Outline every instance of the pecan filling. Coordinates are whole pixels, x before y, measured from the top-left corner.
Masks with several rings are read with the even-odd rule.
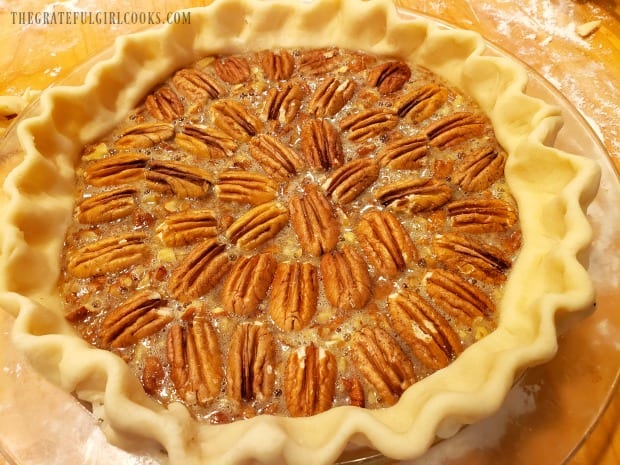
[[[496,327],[496,305],[521,243],[516,207],[503,177],[506,154],[496,141],[491,124],[474,103],[430,72],[389,58],[334,48],[310,50],[277,50],[223,57],[208,57],[178,72],[152,91],[125,121],[104,138],[85,148],[78,170],[74,221],[67,232],[60,289],[66,303],[66,317],[87,342],[120,355],[132,368],[150,396],[162,403],[183,402],[198,419],[217,424],[263,414],[308,416],[342,405],[375,408],[393,405],[407,387],[449,364],[465,349]]]

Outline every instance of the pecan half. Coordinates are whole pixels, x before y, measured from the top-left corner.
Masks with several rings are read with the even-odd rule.
[[[148,148],[173,138],[174,136],[174,128],[171,124],[162,122],[156,123],[144,123],[128,128],[121,133],[119,138],[115,143],[116,147],[122,149],[133,149]]]
[[[220,243],[214,238],[205,241],[193,248],[189,254],[183,259],[173,271],[168,282],[168,289],[171,295],[182,303],[187,303],[198,298],[216,285],[229,271],[233,263],[230,258],[225,245]]]
[[[69,254],[67,265],[67,271],[72,275],[79,278],[85,278],[104,274],[117,272],[146,260],[150,255],[149,247],[145,244],[146,234],[139,232],[133,232],[102,239],[84,246]]]
[[[88,165],[84,171],[84,178],[87,183],[99,187],[132,183],[144,179],[145,170],[148,160],[147,156],[137,152],[129,152],[116,155],[111,157],[96,161]]]
[[[172,79],[174,86],[192,101],[196,102],[210,98],[213,99],[223,96],[226,92],[225,86],[218,81],[214,76],[211,76],[200,70],[195,68],[187,68],[177,71]]]
[[[411,69],[404,61],[389,61],[376,66],[370,70],[367,79],[367,84],[373,87],[377,87],[378,92],[383,95],[389,94],[401,89],[410,78],[411,76]]]
[[[387,167],[397,170],[409,170],[419,168],[420,164],[420,160],[428,154],[428,149],[427,138],[422,135],[415,135],[396,140],[384,146],[377,154],[377,160],[382,167]]]
[[[378,402],[384,405],[391,405],[395,403],[403,392],[417,380],[412,363],[393,337],[380,327],[363,327],[362,329],[354,333],[351,339],[351,355],[353,363],[368,382],[375,388],[378,398]]]
[[[268,253],[264,253],[248,257],[241,257],[237,259],[233,267],[224,284],[222,291],[222,300],[225,311],[240,315],[249,316],[254,315],[258,308],[259,303],[265,298],[272,281],[277,263],[272,254]]]
[[[319,192],[317,186],[312,184],[306,187],[304,194],[291,197],[289,204],[292,225],[303,251],[317,256],[330,252],[336,247],[340,234],[340,225],[331,205],[325,195]]]
[[[175,139],[176,144],[182,149],[197,156],[212,159],[217,159],[232,155],[238,147],[237,142],[226,133],[218,129],[204,125],[190,124],[186,124],[180,132],[176,134]]]
[[[237,326],[231,338],[227,366],[227,397],[239,402],[244,401],[261,400],[272,396],[274,387],[276,366],[275,362],[276,346],[274,338],[269,328],[262,324],[250,323],[243,323]]]
[[[211,118],[214,124],[233,139],[240,141],[247,141],[258,133],[262,128],[262,122],[254,115],[240,102],[228,99],[230,100],[219,100],[213,103],[210,107]]]
[[[254,249],[266,241],[275,237],[288,222],[289,214],[287,209],[276,201],[262,204],[251,209],[245,213],[230,225],[226,231],[226,238],[243,250],[250,250]]]
[[[351,161],[339,168],[333,171],[323,184],[322,187],[328,195],[336,202],[340,204],[347,204],[353,201],[360,195],[378,179],[380,168],[376,161],[370,158],[359,158]]]
[[[264,51],[260,53],[260,60],[265,76],[271,80],[285,80],[290,78],[294,70],[295,64],[293,56],[287,50],[283,50],[278,53],[270,51]]]
[[[342,379],[343,386],[348,398],[348,404],[354,406],[361,407],[365,407],[365,395],[362,383],[358,377],[351,377]]]
[[[299,84],[292,82],[288,82],[279,87],[272,87],[268,90],[261,116],[263,120],[274,120],[283,124],[292,122],[299,110],[303,97],[303,92],[302,88]]]
[[[427,273],[424,279],[425,288],[428,295],[439,308],[462,323],[467,325],[471,325],[474,319],[487,316],[495,312],[495,306],[489,297],[478,287],[472,284],[458,275],[452,272],[440,269],[433,269]]]
[[[330,352],[313,344],[309,344],[291,353],[286,363],[284,382],[284,393],[289,413],[294,417],[311,416],[329,409],[333,403],[335,392],[335,386],[338,370],[335,356]]]
[[[340,81],[332,77],[328,77],[322,84],[317,87],[309,103],[309,113],[317,117],[329,117],[334,115],[342,109],[347,102],[351,99],[355,92],[356,88],[355,82],[351,79]]]
[[[223,81],[232,84],[239,84],[248,80],[251,74],[250,66],[245,58],[232,56],[216,59],[214,67],[217,74]]]
[[[323,48],[303,51],[298,58],[298,68],[300,73],[307,76],[320,75],[325,74],[338,68],[342,65],[342,59],[337,48]]]
[[[216,332],[205,315],[199,312],[185,328],[178,324],[173,325],[168,334],[166,347],[171,379],[179,396],[190,405],[195,404],[205,406],[220,394],[224,377],[222,357]]]
[[[145,102],[145,107],[150,114],[157,120],[170,122],[184,115],[184,108],[183,104],[175,93],[167,86],[158,89],[146,97]]]
[[[398,115],[402,118],[406,118],[413,123],[419,123],[431,117],[448,99],[448,89],[443,86],[436,84],[429,84],[417,88],[408,92],[398,99],[395,105]]]
[[[363,308],[369,302],[372,291],[372,284],[367,265],[363,258],[352,246],[348,245],[340,251],[336,251],[323,255],[320,266],[326,297],[331,304],[340,309],[351,310]]]
[[[391,295],[388,300],[388,308],[394,328],[402,339],[411,349],[414,355],[427,367],[432,370],[438,370],[448,365],[456,356],[462,352],[462,345],[459,337],[444,317],[415,292],[407,289],[401,289],[398,293]]]
[[[376,189],[374,193],[375,198],[382,204],[396,211],[415,213],[434,210],[446,204],[452,198],[452,191],[449,185],[445,182],[431,178],[413,178],[407,180],[395,182]]]
[[[308,325],[317,309],[318,295],[318,273],[316,267],[309,263],[293,262],[278,263],[273,281],[269,301],[269,312],[272,319],[277,326],[286,331],[298,331]]]
[[[485,190],[503,175],[506,158],[506,154],[503,150],[491,147],[486,147],[468,154],[456,167],[451,178],[466,192],[475,192]]]
[[[215,238],[218,233],[218,222],[216,216],[212,210],[189,210],[167,216],[161,224],[156,229],[157,234],[161,237],[163,243],[170,247],[176,247],[183,246],[198,242],[207,239]]]
[[[276,197],[278,188],[278,183],[266,176],[254,172],[232,169],[221,172],[219,175],[217,184],[215,190],[218,197],[221,201],[243,203],[254,205],[259,205],[272,200]]]
[[[213,183],[213,179],[209,171],[183,163],[162,161],[151,161],[148,165],[146,174],[147,186],[154,191],[166,193],[172,193],[182,198],[200,198],[205,197],[208,193],[210,188]]]
[[[375,210],[365,213],[357,227],[356,232],[361,246],[364,253],[377,272],[390,278],[396,277],[399,272],[403,271],[410,265],[417,260],[417,252],[414,244],[406,230],[396,217],[390,211],[382,211]]]
[[[433,250],[438,260],[451,270],[459,272],[464,275],[483,281],[497,284],[506,280],[506,272],[511,268],[511,260],[500,248],[459,234],[446,234],[435,239],[433,243]]]
[[[99,330],[99,337],[104,347],[115,348],[127,347],[159,331],[174,318],[171,310],[162,308],[165,304],[159,293],[146,290],[137,293],[127,300],[123,304],[109,312],[102,321]]]
[[[344,161],[344,154],[339,132],[328,120],[309,119],[302,125],[301,136],[301,149],[307,164],[312,167],[327,170],[340,166]]]
[[[429,139],[430,145],[442,149],[454,146],[463,142],[482,135],[488,127],[485,120],[482,116],[466,112],[458,112],[445,117],[433,123],[426,128],[426,134]]]
[[[120,187],[85,199],[77,206],[76,215],[79,222],[85,224],[93,224],[110,222],[130,215],[135,211],[136,207],[135,199],[136,189],[129,187]]]
[[[144,361],[144,366],[141,377],[141,383],[146,393],[153,396],[156,396],[159,390],[163,387],[165,379],[165,370],[159,357],[155,356],[147,356]]]
[[[392,129],[397,125],[399,120],[397,115],[390,110],[379,108],[374,108],[359,111],[344,118],[340,121],[340,130],[349,132],[348,139],[355,142],[361,142],[374,137],[382,135]]]
[[[262,134],[250,140],[249,147],[249,153],[259,164],[266,173],[278,180],[286,180],[292,175],[296,174],[303,166],[303,160],[294,149],[283,142],[270,135]]]
[[[447,205],[448,215],[451,225],[453,229],[463,233],[473,233],[478,234],[482,233],[506,231],[512,227],[517,221],[517,214],[512,206],[502,200],[480,198],[482,199],[469,199],[454,201]]]

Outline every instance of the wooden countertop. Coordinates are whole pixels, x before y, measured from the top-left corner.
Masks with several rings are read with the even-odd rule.
[[[487,0],[483,2],[464,0],[394,0],[398,5],[437,17],[456,25],[483,33],[487,39],[521,59],[549,81],[586,117],[601,139],[616,167],[620,169],[620,5],[616,0],[580,1],[570,0],[507,2],[503,0]],[[88,12],[104,11],[125,12],[167,12],[206,3],[194,0],[128,0],[103,2],[91,0],[56,1],[30,0],[4,0],[0,6],[0,41],[3,51],[0,55],[0,95],[23,96],[24,92],[40,90],[69,74],[74,67],[109,46],[117,35],[142,29],[144,24],[37,24],[37,18],[27,13],[61,11]],[[570,463],[574,465],[620,465],[620,395],[616,394],[599,424]],[[0,116],[0,132],[11,120]],[[17,110],[27,99],[16,98],[14,103]]]

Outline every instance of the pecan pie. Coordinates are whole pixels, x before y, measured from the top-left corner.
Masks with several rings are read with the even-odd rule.
[[[596,191],[598,172],[591,162],[544,145],[558,127],[557,110],[523,93],[525,73],[509,59],[484,56],[481,37],[465,31],[440,29],[425,20],[404,20],[389,3],[356,1],[293,3],[218,0],[210,6],[192,11],[192,27],[173,25],[121,39],[115,55],[92,69],[84,86],[51,88],[42,101],[41,116],[22,122],[24,161],[8,178],[4,188],[12,200],[4,214],[1,304],[16,314],[16,341],[41,371],[91,405],[110,440],[127,448],[162,448],[172,464],[214,463],[325,464],[334,462],[347,445],[368,445],[393,458],[420,456],[437,437],[445,437],[496,409],[518,371],[552,356],[556,344],[555,315],[587,309],[593,300],[590,281],[579,259],[591,236],[583,210]],[[540,173],[539,163],[554,170],[554,179]]]
[[[60,289],[68,318],[89,343],[123,357],[152,397],[163,403],[181,402],[200,420],[215,423],[228,422],[264,413],[306,417],[340,405],[384,407],[394,404],[407,387],[449,364],[467,347],[496,328],[497,303],[521,241],[518,210],[503,176],[506,153],[497,140],[490,122],[473,100],[427,69],[390,57],[334,47],[315,49],[271,49],[235,55],[210,56],[177,71],[148,94],[141,105],[105,137],[86,146],[78,167],[75,216],[66,238]],[[218,92],[187,92],[195,83]]]

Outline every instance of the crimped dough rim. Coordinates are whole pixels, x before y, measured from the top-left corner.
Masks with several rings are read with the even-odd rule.
[[[231,464],[255,462],[273,464],[334,463],[347,443],[368,444],[393,459],[409,459],[421,455],[438,437],[449,437],[462,426],[489,415],[499,407],[517,375],[523,369],[551,358],[556,351],[557,315],[579,315],[590,309],[594,300],[592,284],[582,263],[592,236],[584,211],[598,188],[599,170],[595,162],[548,147],[562,123],[559,109],[524,94],[528,74],[521,65],[509,59],[485,56],[483,38],[469,31],[443,29],[424,19],[404,20],[390,1],[324,0],[308,3],[285,1],[218,0],[210,6],[191,10],[190,25],[170,25],[117,39],[112,56],[94,65],[80,86],[51,88],[41,96],[39,115],[23,120],[16,129],[25,160],[7,176],[4,187],[9,199],[0,228],[2,237],[0,305],[16,316],[12,335],[16,344],[45,376],[92,405],[110,442],[132,449],[165,449],[171,464]],[[123,361],[111,353],[87,345],[63,318],[62,302],[56,291],[64,233],[72,215],[74,168],[83,145],[106,133],[157,84],[177,69],[209,53],[233,53],[277,47],[319,47],[323,46],[362,49],[371,53],[396,56],[431,69],[474,98],[491,119],[499,141],[507,152],[506,179],[519,206],[524,245],[505,286],[498,329],[466,350],[453,364],[410,387],[395,406],[377,411],[341,406],[310,418],[261,417],[219,426],[198,424],[179,403],[165,408],[149,398]]]

